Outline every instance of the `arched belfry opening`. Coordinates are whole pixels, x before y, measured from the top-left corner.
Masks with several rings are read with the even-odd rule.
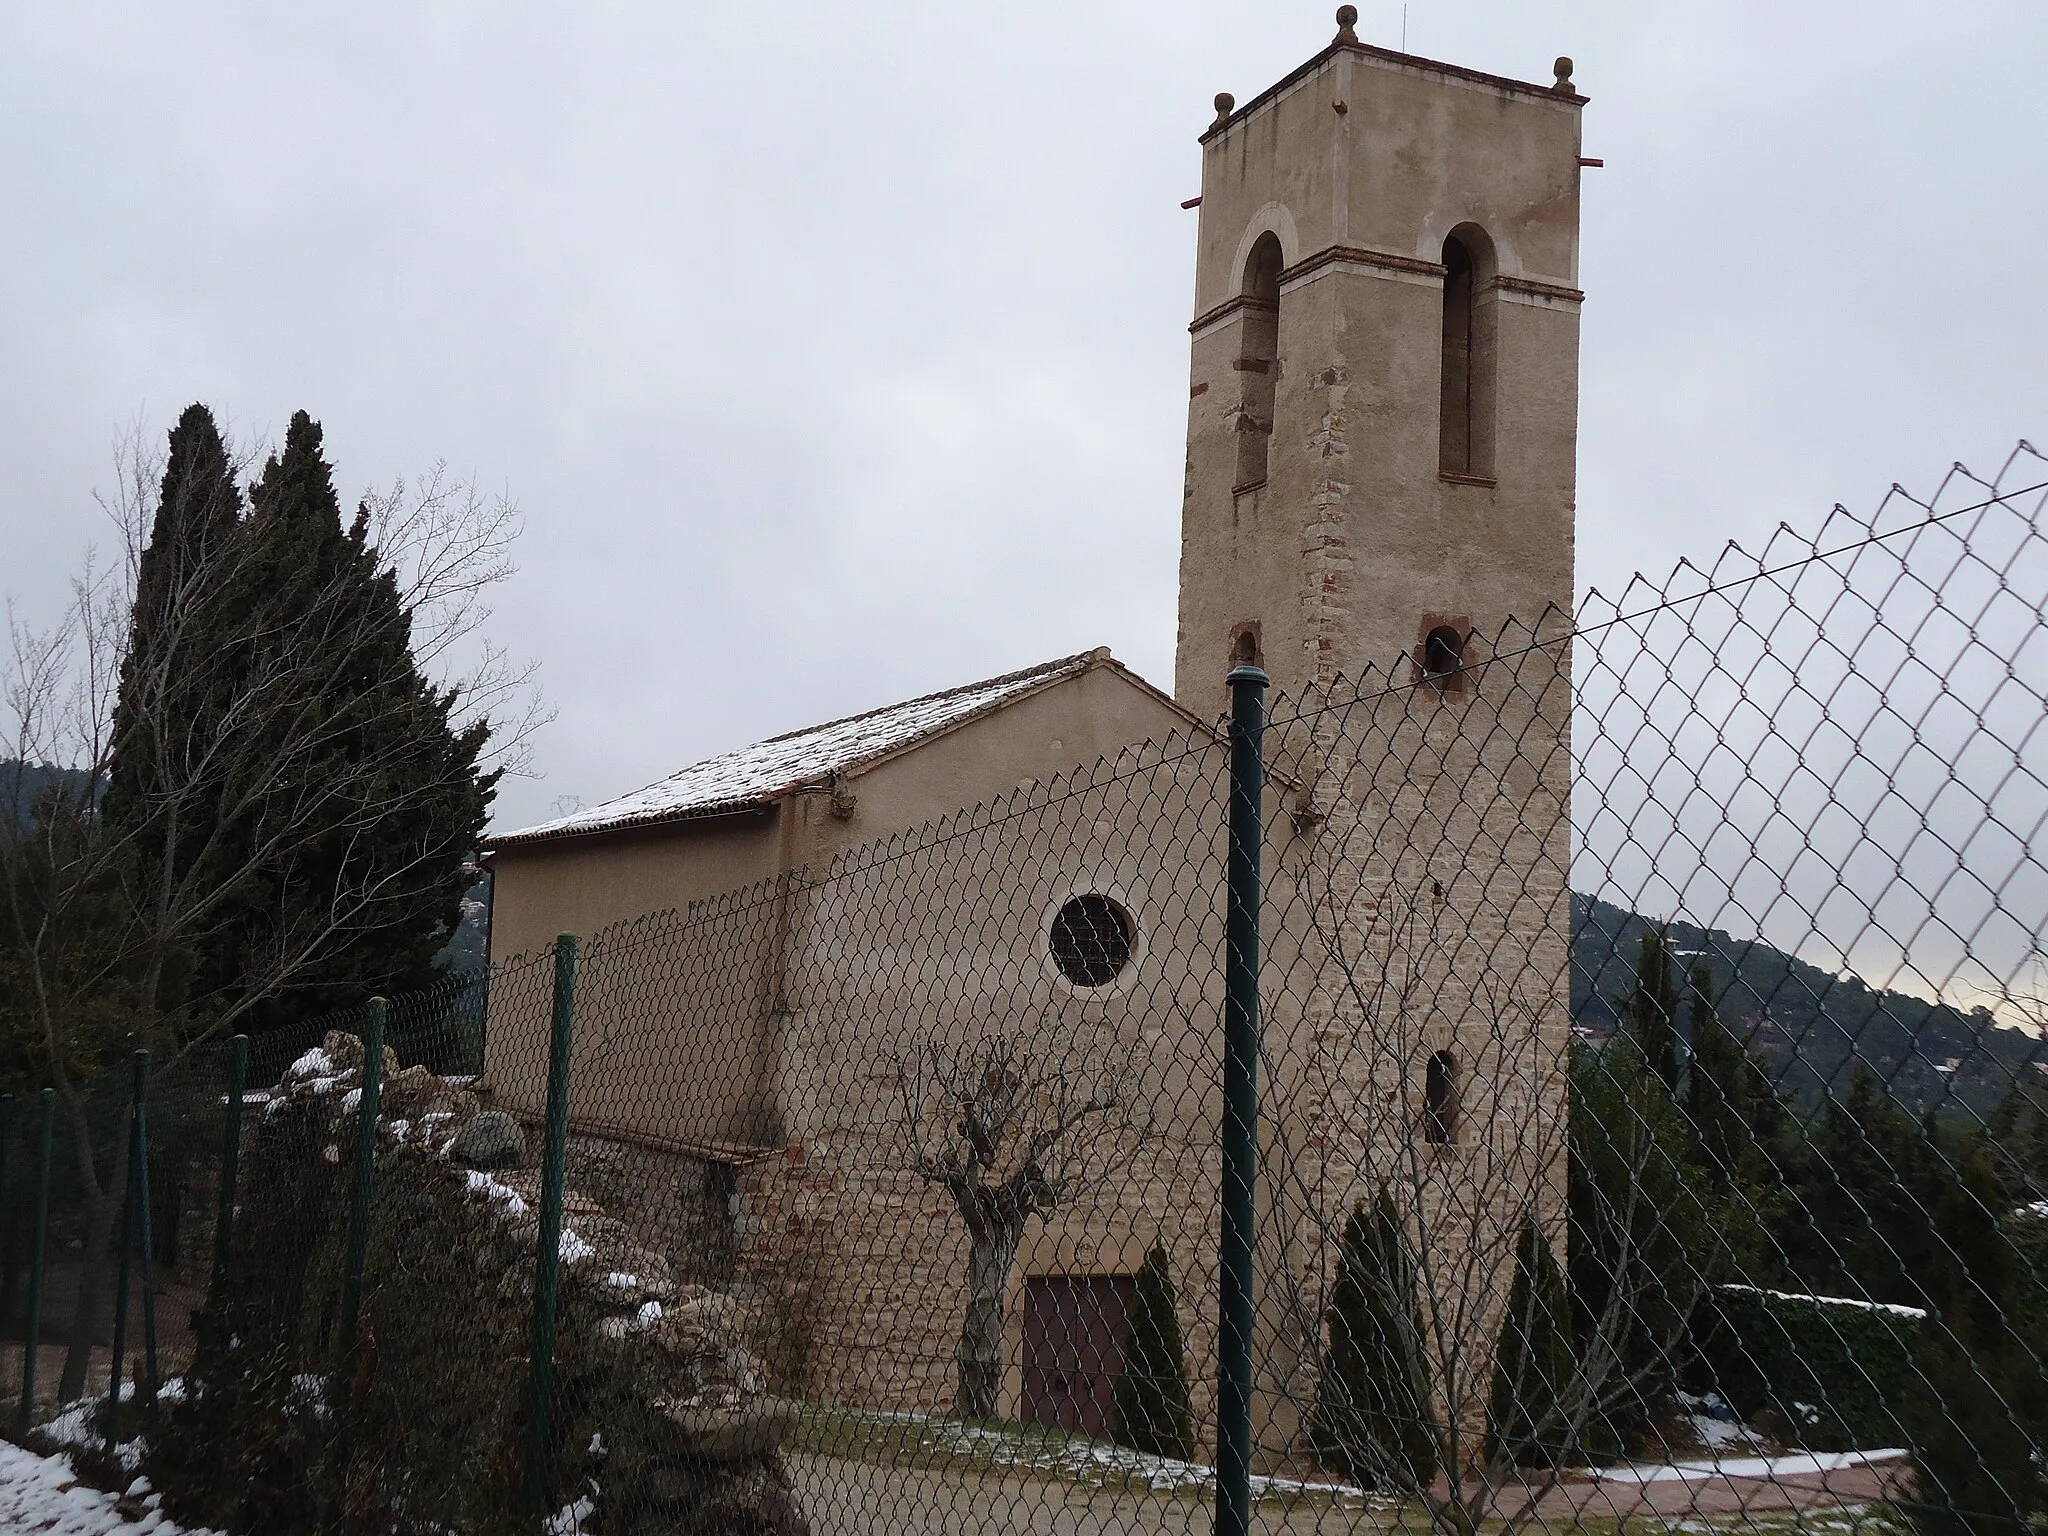
[[[1445,270],[1441,319],[1440,473],[1448,477],[1490,480],[1494,477],[1493,434],[1496,351],[1495,265],[1491,243],[1477,225],[1461,225],[1446,238],[1441,255]]]
[[[1234,364],[1240,378],[1237,463],[1234,490],[1243,491],[1263,484],[1267,479],[1276,387],[1280,289],[1283,255],[1278,237],[1270,231],[1260,236],[1246,259],[1241,292],[1240,353]]]

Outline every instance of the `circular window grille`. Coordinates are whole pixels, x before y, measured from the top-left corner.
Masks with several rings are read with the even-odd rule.
[[[1119,905],[1101,894],[1083,894],[1068,900],[1054,917],[1049,934],[1050,952],[1062,974],[1077,986],[1101,986],[1113,980],[1127,964],[1132,953],[1134,932],[1131,918]]]

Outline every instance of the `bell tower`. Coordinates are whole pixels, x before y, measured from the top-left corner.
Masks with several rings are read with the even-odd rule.
[[[1348,4],[1330,46],[1240,108],[1225,94],[1203,144],[1175,695],[1197,713],[1214,714],[1231,664],[1254,659],[1290,694],[1343,676],[1406,683],[1419,671],[1454,664],[1475,632],[1486,647],[1511,619],[1531,629],[1572,603],[1577,392],[1580,97],[1561,58],[1552,85],[1526,84],[1361,43]]]

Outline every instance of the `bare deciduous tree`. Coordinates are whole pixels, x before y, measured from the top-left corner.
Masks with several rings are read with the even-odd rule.
[[[1144,1136],[1133,1117],[1131,1086],[1104,1067],[1089,1069],[1056,1051],[1039,1056],[1012,1039],[990,1034],[972,1042],[929,1045],[894,1063],[900,1086],[900,1113],[913,1173],[949,1193],[969,1234],[968,1299],[958,1349],[957,1416],[976,1420],[995,1417],[1001,1381],[1005,1302],[1010,1277],[1025,1230],[1088,1187],[1127,1168]]]

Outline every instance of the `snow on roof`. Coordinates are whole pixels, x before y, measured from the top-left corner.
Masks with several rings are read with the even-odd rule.
[[[764,806],[802,787],[827,783],[833,775],[858,768],[1007,704],[1047,684],[1087,671],[1097,660],[1109,660],[1106,650],[1081,654],[782,735],[692,765],[642,790],[535,825],[486,839],[485,846],[492,849],[590,833],[668,822]]]

